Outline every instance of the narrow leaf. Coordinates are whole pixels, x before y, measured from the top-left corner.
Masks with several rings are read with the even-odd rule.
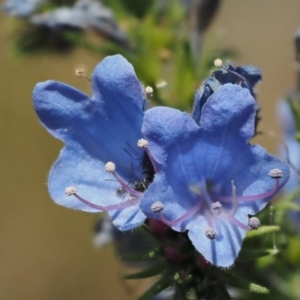
[[[239,277],[234,275],[231,273],[225,273],[227,274],[223,274],[224,278],[230,286],[238,288],[249,291],[250,292],[262,294],[268,294],[269,292],[270,291],[266,288],[260,285],[253,283],[248,282],[244,280]]]
[[[250,250],[246,249],[248,250],[241,250],[238,258],[242,260],[251,259],[253,259],[270,255],[275,255],[279,253],[279,250],[277,249],[272,249],[254,250]]]
[[[151,287],[142,295],[136,300],[148,300],[162,291],[171,286],[171,283],[169,278],[165,278],[163,277],[160,279]]]
[[[257,230],[253,230],[248,232],[247,233],[245,238],[247,239],[256,237],[271,233],[278,232],[280,229],[280,227],[275,225],[271,226],[260,226]]]

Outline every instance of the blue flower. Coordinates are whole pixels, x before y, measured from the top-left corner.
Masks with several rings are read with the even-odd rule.
[[[199,124],[202,109],[207,100],[217,89],[223,85],[228,83],[237,84],[241,84],[242,87],[247,88],[251,93],[253,97],[254,95],[253,89],[258,82],[263,78],[259,69],[253,66],[234,67],[234,66],[229,64],[228,66],[222,67],[212,73],[211,77],[205,80],[201,87],[197,92],[195,96],[194,106],[193,110],[192,115],[196,122]],[[258,107],[255,108],[258,109]]]
[[[146,218],[138,206],[143,193],[136,186],[145,178],[145,151],[137,147],[137,142],[141,137],[141,129],[144,112],[145,98],[143,91],[131,65],[121,55],[115,55],[104,59],[96,68],[92,77],[92,98],[68,85],[54,81],[48,81],[37,84],[33,92],[34,106],[41,122],[53,136],[63,141],[65,145],[50,172],[48,182],[49,191],[52,198],[56,203],[74,209],[92,212],[108,211],[115,226],[121,230],[126,230],[139,226]]]
[[[192,119],[190,115],[171,108],[158,107],[148,110],[145,114],[142,130],[145,138],[148,142],[147,150],[155,163],[156,174],[153,182],[145,193],[140,207],[148,217],[159,219],[179,232],[188,231],[188,235],[195,248],[203,255],[206,260],[219,267],[228,267],[232,265],[237,257],[247,230],[254,229],[259,226],[259,220],[252,216],[261,211],[289,178],[289,169],[287,165],[275,157],[269,154],[261,147],[257,145],[250,145],[249,140],[254,135],[255,101],[248,89],[229,83],[218,88],[207,100],[202,109],[199,125]]]
[[[53,29],[70,28],[83,30],[91,28],[112,41],[127,45],[128,41],[128,37],[119,27],[115,20],[113,13],[99,1],[93,0],[79,0],[71,7],[60,7],[56,9],[38,14],[33,15],[30,19],[31,23],[35,25],[49,27],[47,28]]]
[[[3,5],[3,9],[6,14],[17,17],[27,17],[33,13],[35,11],[42,5],[45,0],[7,0]]]

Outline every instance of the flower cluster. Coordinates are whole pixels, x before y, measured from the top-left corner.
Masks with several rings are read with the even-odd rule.
[[[4,12],[9,16],[21,18],[28,21],[32,26],[34,28],[42,30],[55,36],[60,36],[66,31],[75,32],[79,32],[87,30],[94,30],[96,33],[113,42],[128,48],[129,46],[129,41],[127,36],[124,31],[120,28],[111,10],[99,1],[95,0],[76,0],[72,6],[61,5],[63,6],[57,6],[49,1],[45,0],[6,0],[2,7]]]
[[[261,77],[256,68],[219,68],[218,84],[211,85],[212,80],[206,82],[197,94],[192,115],[167,107],[156,107],[147,110],[147,95],[139,82],[131,65],[119,54],[104,59],[96,68],[92,77],[92,98],[69,86],[59,82],[49,81],[37,84],[33,92],[34,106],[41,122],[53,136],[63,141],[65,145],[50,172],[48,184],[51,197],[56,203],[71,208],[92,212],[107,211],[116,227],[122,231],[134,228],[142,224],[147,218],[159,220],[176,232],[186,232],[194,247],[212,264],[221,267],[230,267],[237,257],[247,230],[258,229],[260,221],[253,215],[262,210],[289,178],[289,167],[257,145],[252,145],[248,142],[254,134],[257,107],[252,88]]]

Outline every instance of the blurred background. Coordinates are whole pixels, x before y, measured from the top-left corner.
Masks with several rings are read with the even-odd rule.
[[[123,299],[134,299],[139,292],[132,282],[121,282],[120,277],[125,272],[125,267],[119,263],[114,254],[114,248],[111,244],[100,250],[95,248],[92,243],[92,229],[99,216],[71,210],[55,205],[49,197],[46,184],[48,172],[63,145],[50,136],[40,124],[32,107],[31,93],[37,82],[52,79],[67,83],[90,94],[90,84],[88,80],[75,76],[75,69],[83,66],[88,76],[105,55],[105,51],[117,52],[116,48],[99,52],[89,50],[88,47],[75,47],[71,52],[59,51],[39,52],[32,55],[20,55],[14,49],[14,45],[23,22],[2,12],[0,16],[0,68],[1,72],[0,89],[0,127],[2,140],[0,151],[1,188],[0,231],[0,299],[43,299],[84,300],[104,299],[108,300]],[[237,65],[255,65],[262,70],[263,80],[258,86],[258,99],[262,108],[259,129],[266,131],[279,131],[279,125],[276,113],[276,102],[296,85],[296,71],[295,54],[293,41],[296,30],[300,27],[300,0],[260,0],[244,1],[238,0],[220,1],[220,6],[203,37],[203,44],[213,43],[217,39],[216,49],[230,49],[235,55],[231,60]],[[263,138],[263,144],[272,154],[277,152],[278,138]],[[126,31],[126,19],[120,11],[114,16],[122,16],[119,26]],[[204,79],[203,76],[189,92],[193,94]],[[105,39],[97,40],[93,35],[91,40],[105,44]],[[172,42],[165,55],[172,54]],[[138,75],[143,75],[143,68],[137,67]],[[161,78],[156,78],[168,81],[168,72]],[[183,32],[189,32],[188,25],[183,25]],[[147,66],[147,54],[142,62]],[[169,93],[167,86],[162,93]],[[127,56],[129,60],[135,55],[131,54]],[[144,21],[137,19],[136,24]],[[168,103],[172,105],[172,96]],[[177,103],[173,106],[183,107]],[[148,67],[151,74],[151,63]]]

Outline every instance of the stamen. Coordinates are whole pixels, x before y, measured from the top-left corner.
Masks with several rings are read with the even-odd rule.
[[[143,194],[143,193],[136,190],[131,187],[125,182],[124,181],[121,177],[116,174],[115,170],[116,168],[114,163],[110,162],[108,162],[107,164],[106,162],[105,169],[106,171],[113,174],[113,175],[116,179],[127,192],[134,196],[138,198],[142,196]]]
[[[161,202],[158,201],[158,202],[153,203],[151,206],[151,211],[155,213],[158,213],[163,210],[164,206]]]
[[[151,86],[147,86],[145,89],[146,94],[149,95],[153,94],[153,88]]]
[[[213,203],[212,202],[211,207],[212,211],[214,214],[215,215],[221,215],[222,211],[222,204],[218,201]]]
[[[69,196],[73,195],[77,193],[77,189],[73,186],[70,186],[65,189],[65,194],[67,194]]]
[[[279,176],[282,176],[282,171],[279,169],[274,169],[270,171],[269,176],[277,180],[276,181],[274,188],[268,192],[257,195],[247,196],[236,196],[235,198],[237,203],[240,202],[248,202],[261,200],[265,198],[268,198],[276,194],[279,189],[279,180],[281,177]],[[232,198],[230,197],[224,197],[215,195],[215,196],[219,201],[228,203],[232,201]]]
[[[216,232],[214,228],[210,227],[209,227],[205,229],[205,234],[207,237],[208,238],[212,240],[215,239],[217,233]]]
[[[86,76],[85,71],[82,69],[76,69],[75,72],[76,76],[85,78],[90,81],[92,80],[90,78]]]
[[[229,216],[227,217],[228,221],[229,221],[243,230],[248,231],[252,229],[249,226],[245,225],[235,218],[231,216]]]
[[[221,59],[217,58],[218,59],[214,60],[214,63],[215,67],[219,68],[222,67],[223,63]]]
[[[249,227],[253,230],[257,230],[259,228],[260,224],[260,220],[256,217],[250,217],[248,223]]]
[[[274,169],[273,169],[269,172],[269,176],[276,179],[281,178],[283,175],[283,173],[280,169],[276,168]]]
[[[77,199],[88,206],[98,210],[103,211],[117,210],[125,208],[130,206],[135,205],[139,203],[139,199],[135,198],[133,198],[130,200],[113,205],[104,206],[92,203],[78,195],[76,189],[73,187],[67,187],[65,191],[66,194],[75,196]]]
[[[147,140],[143,139],[139,139],[137,145],[139,148],[147,148],[149,143],[148,142]]]
[[[202,202],[196,205],[190,210],[186,213],[184,214],[180,217],[174,220],[170,221],[166,219],[165,218],[160,211],[158,212],[160,220],[165,224],[171,227],[177,225],[177,224],[182,222],[195,214],[200,210],[202,206]]]
[[[238,204],[236,194],[236,185],[235,187],[234,182],[232,179],[231,183],[232,187],[232,198],[233,206],[232,210],[230,214],[233,216],[234,216],[237,210]]]
[[[115,167],[116,168],[114,163],[112,162],[107,162],[105,166],[105,170],[109,173],[113,173],[115,171]]]

